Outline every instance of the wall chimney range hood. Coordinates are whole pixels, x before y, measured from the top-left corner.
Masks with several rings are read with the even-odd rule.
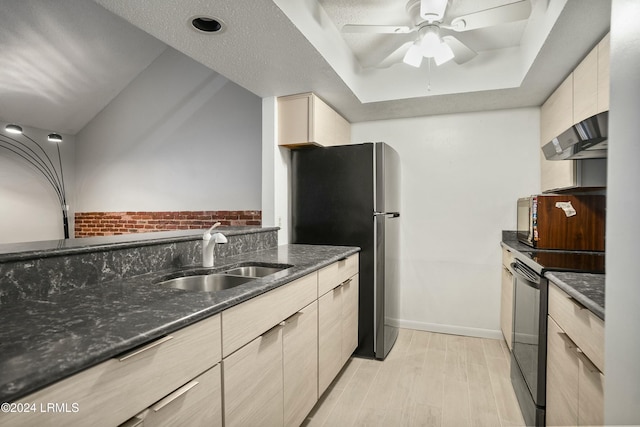
[[[571,127],[553,140],[542,147],[542,150],[547,160],[565,160],[582,159],[607,158],[608,130],[608,111],[606,111],[595,115]]]

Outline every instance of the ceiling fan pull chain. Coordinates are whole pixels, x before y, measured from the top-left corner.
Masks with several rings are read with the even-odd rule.
[[[431,91],[430,79],[431,63],[431,58],[427,58],[428,64],[428,76],[427,87],[427,91]]]

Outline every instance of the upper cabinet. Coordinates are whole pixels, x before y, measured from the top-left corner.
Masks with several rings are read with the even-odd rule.
[[[542,106],[540,112],[540,146],[543,146],[575,124],[596,114],[609,109],[609,35],[607,35],[584,59],[547,100]],[[598,169],[596,163],[606,164],[606,160],[589,160],[589,167],[583,167],[582,161],[572,160],[548,161],[541,152],[541,188],[543,192],[582,186],[603,186],[607,184],[601,179],[606,174],[594,171],[597,176],[590,176],[583,179],[583,171]]]
[[[293,148],[305,146],[329,146],[350,144],[351,132],[349,121],[347,121],[313,93],[306,93],[281,97],[278,98],[278,145]]]

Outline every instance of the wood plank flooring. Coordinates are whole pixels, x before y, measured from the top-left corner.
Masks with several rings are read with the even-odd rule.
[[[352,357],[306,419],[303,425],[339,427],[358,426],[407,426],[473,427],[524,426],[524,422],[510,382],[509,371],[509,353],[504,341],[440,334],[415,330],[401,329],[394,347],[384,362]]]

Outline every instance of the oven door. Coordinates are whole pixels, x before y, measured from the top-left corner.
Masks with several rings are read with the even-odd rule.
[[[524,380],[528,391],[535,405],[539,407],[545,407],[546,383],[546,344],[547,280],[542,277],[521,262],[517,260],[510,265],[514,275],[513,349],[512,353]]]

